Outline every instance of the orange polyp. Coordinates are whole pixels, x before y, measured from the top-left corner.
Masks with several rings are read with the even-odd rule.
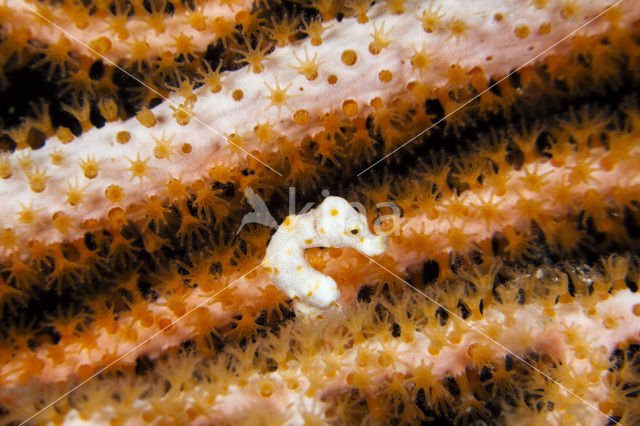
[[[90,365],[86,364],[81,364],[77,369],[77,373],[80,379],[86,379],[92,374],[93,370],[93,369]]]
[[[93,156],[88,155],[85,159],[80,161],[80,166],[83,171],[84,176],[89,179],[96,178],[99,170],[99,163],[101,162],[95,160]]]
[[[290,65],[299,71],[297,72],[306,76],[307,80],[312,81],[316,79],[318,74],[319,65],[323,62],[316,62],[316,60],[318,53],[314,53],[313,58],[310,58],[307,49],[305,49],[305,59],[303,60],[294,52],[294,56],[300,65]]]
[[[60,126],[56,132],[56,137],[59,139],[61,143],[65,144],[71,142],[74,137],[74,136],[70,129],[66,127],[62,126]]]
[[[445,16],[445,13],[439,13],[443,5],[440,5],[434,9],[434,2],[431,2],[427,8],[422,11],[422,16],[416,16],[422,21],[422,25],[424,32],[431,33],[435,31],[440,27],[442,18]]]
[[[97,55],[103,56],[111,50],[112,44],[110,40],[106,36],[102,36],[93,40],[89,43],[89,47],[94,50]]]
[[[358,112],[358,104],[355,100],[351,99],[347,99],[349,100],[344,101],[342,106],[343,108],[343,112],[348,116],[353,116],[357,114]]]
[[[370,53],[376,55],[378,54],[391,43],[390,34],[393,28],[385,33],[384,28],[385,22],[383,21],[379,29],[374,23],[374,32],[371,34],[375,40],[369,44],[369,49]]]
[[[387,70],[382,70],[381,72],[380,70],[379,77],[380,81],[387,83],[391,81],[393,77],[393,75],[391,71]]]
[[[321,18],[316,18],[309,22],[305,21],[303,17],[303,32],[307,34],[311,39],[311,44],[314,46],[318,46],[322,44],[322,35],[329,26],[324,26]]]
[[[155,116],[152,111],[147,108],[148,107],[144,107],[137,113],[136,117],[140,124],[141,124],[146,127],[151,127],[155,125],[156,124],[156,120]]]
[[[124,197],[124,189],[118,185],[112,184],[107,187],[104,192],[105,194],[105,198],[112,203],[120,203]]]
[[[11,177],[13,172],[12,171],[11,165],[8,158],[4,156],[0,156],[0,178],[5,179],[7,179]]]
[[[119,131],[116,135],[116,141],[121,144],[125,144],[129,142],[131,138],[131,136],[130,132],[126,131]]]
[[[300,125],[304,125],[308,123],[309,119],[309,112],[303,109],[295,112],[293,116],[295,122]]]
[[[177,123],[181,126],[185,126],[189,124],[192,116],[193,116],[193,108],[191,102],[185,102],[176,107],[172,106],[169,107],[174,111],[173,115]]]
[[[126,170],[130,172],[131,174],[130,182],[135,178],[139,179],[140,183],[142,183],[144,177],[147,177],[149,171],[157,169],[146,164],[149,160],[149,158],[145,158],[143,161],[140,157],[140,153],[138,153],[135,161],[127,157],[125,157],[130,163],[130,167]]]
[[[295,96],[287,93],[292,84],[291,82],[283,88],[280,87],[278,79],[276,77],[275,82],[275,88],[271,87],[268,83],[265,82],[265,86],[266,86],[270,93],[269,95],[264,98],[269,99],[270,103],[266,109],[268,109],[272,107],[276,107],[279,115],[282,107],[285,107],[291,110],[291,108],[288,103],[289,98]]]
[[[45,189],[45,185],[49,178],[46,174],[46,170],[40,170],[37,168],[32,172],[28,172],[27,177],[29,184],[30,189],[34,192],[37,193],[43,192]]]
[[[418,70],[419,71],[421,78],[424,71],[430,68],[430,63],[432,62],[431,58],[431,54],[427,53],[426,48],[426,44],[423,43],[421,51],[414,46],[414,52],[410,59],[412,65],[414,70]]]
[[[468,38],[466,33],[469,27],[464,21],[458,18],[452,18],[449,24],[449,29],[451,33],[449,37],[456,37],[457,43],[459,43],[461,37]]]
[[[551,33],[552,25],[550,22],[546,21],[540,25],[538,30],[539,34],[544,35]]]
[[[114,228],[119,229],[127,223],[127,218],[125,213],[123,209],[119,207],[111,208],[107,214],[108,219],[110,223]]]
[[[530,31],[529,27],[525,24],[520,23],[515,26],[514,30],[514,34],[519,38],[525,38],[529,36],[530,32]]]

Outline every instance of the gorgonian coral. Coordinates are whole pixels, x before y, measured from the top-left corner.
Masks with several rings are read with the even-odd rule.
[[[486,422],[637,423],[638,264],[637,259],[640,114],[636,96],[639,74],[639,11],[632,2],[558,0],[503,2],[330,1],[190,2],[151,1],[31,2],[8,0],[0,8],[2,81],[5,98],[0,179],[2,225],[0,230],[1,410],[5,422],[174,423],[415,423],[426,420],[466,424],[482,419]],[[389,249],[375,260],[350,249],[307,249],[306,261],[338,283],[343,310],[312,318],[303,314],[273,284],[261,264],[272,230],[256,223],[243,226],[246,190],[261,198],[279,223],[301,202],[322,202],[322,189],[364,206],[370,227],[388,235]]]

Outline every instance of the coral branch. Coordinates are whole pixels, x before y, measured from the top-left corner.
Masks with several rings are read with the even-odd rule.
[[[27,2],[7,0],[0,7],[0,88],[2,92],[0,150],[0,418],[7,423],[216,424],[258,423],[409,424],[424,421],[452,424],[492,423],[638,424],[640,317],[638,249],[640,230],[640,71],[640,11],[634,3],[603,0],[432,1],[292,0],[266,1],[153,1]],[[375,259],[323,237],[269,229],[288,218],[318,219],[310,208],[344,199],[353,202],[349,221],[332,222],[331,210],[320,215],[329,231]],[[297,265],[330,284],[331,295],[311,302],[331,306],[312,318],[290,298],[314,298],[315,284],[293,272]],[[356,234],[371,241],[387,240],[389,248],[362,246]],[[104,55],[97,58],[69,33]],[[298,251],[293,267],[285,249]],[[285,293],[294,286],[305,294]],[[268,216],[267,227],[254,222]]]

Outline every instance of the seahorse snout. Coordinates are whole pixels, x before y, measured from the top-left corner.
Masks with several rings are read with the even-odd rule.
[[[361,252],[368,256],[374,256],[382,254],[387,248],[387,236],[377,236],[372,234],[370,238],[366,239],[364,243],[358,248]]]

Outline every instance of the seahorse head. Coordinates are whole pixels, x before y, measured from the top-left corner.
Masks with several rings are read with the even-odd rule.
[[[343,198],[332,196],[328,196],[316,209],[317,213],[315,221],[315,228],[324,246],[335,247],[348,247],[353,248],[369,256],[379,255],[385,251],[387,246],[386,241],[386,236],[377,236],[370,232],[366,217],[360,213]]]

